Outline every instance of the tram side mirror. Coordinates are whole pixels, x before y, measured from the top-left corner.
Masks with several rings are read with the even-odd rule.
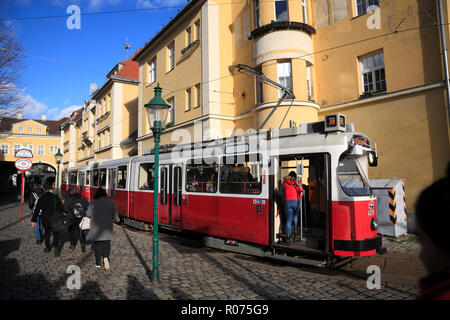
[[[368,157],[368,162],[369,166],[374,167],[376,167],[378,163],[378,160],[375,152],[373,151],[369,151],[367,155]]]

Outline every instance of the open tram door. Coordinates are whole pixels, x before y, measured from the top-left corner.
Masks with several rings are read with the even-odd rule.
[[[290,255],[314,254],[320,256],[327,256],[329,251],[330,233],[330,212],[329,208],[330,198],[329,168],[330,160],[330,155],[325,153],[318,153],[316,154],[306,154],[282,155],[273,158],[274,164],[273,195],[274,216],[273,229],[273,246],[277,252]],[[283,188],[283,183],[291,171],[296,171],[299,185],[301,183],[304,194],[301,200],[301,208],[298,215],[297,228],[292,227],[293,237],[288,237],[286,230],[287,216],[285,210],[285,202]]]

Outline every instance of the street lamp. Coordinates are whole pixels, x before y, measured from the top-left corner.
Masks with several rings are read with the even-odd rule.
[[[166,120],[170,106],[170,105],[165,102],[161,95],[162,90],[158,83],[154,90],[155,93],[154,98],[144,105],[147,110],[147,115],[148,123],[153,133],[155,146],[154,185],[154,197],[153,220],[153,259],[152,278],[152,282],[159,282],[159,270],[158,266],[159,262],[158,254],[159,248],[158,221],[158,212],[159,190],[158,186],[159,170],[159,143],[161,134],[166,124]]]
[[[64,155],[60,153],[60,149],[58,147],[58,151],[55,155],[55,157],[57,165],[57,176],[56,189],[56,193],[59,197],[59,169],[63,156]]]

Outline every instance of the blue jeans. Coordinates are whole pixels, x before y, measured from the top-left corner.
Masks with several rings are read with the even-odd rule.
[[[42,220],[40,216],[38,216],[36,222],[36,226],[34,228],[35,233],[36,237],[36,241],[37,239],[38,241],[43,240],[43,229]]]
[[[290,236],[292,231],[292,227],[294,224],[294,231],[296,227],[297,227],[300,209],[300,205],[301,205],[299,200],[289,200],[285,202],[285,206],[284,207],[286,215],[286,232],[288,236]]]

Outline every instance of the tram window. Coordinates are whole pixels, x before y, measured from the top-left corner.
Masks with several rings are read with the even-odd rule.
[[[117,188],[120,189],[124,189],[126,188],[127,170],[127,166],[120,166],[118,167],[117,176]]]
[[[154,189],[154,164],[152,163],[141,163],[139,167],[139,171],[138,186],[139,190],[149,190],[153,191]]]
[[[77,184],[77,172],[70,172],[69,177],[70,179],[69,180],[70,184]]]
[[[86,172],[86,185],[90,185],[90,179],[91,171],[89,170],[87,171]]]
[[[160,190],[160,203],[163,204],[167,204],[167,173],[168,171],[166,167],[162,167],[161,170]]]
[[[62,177],[62,184],[66,184],[67,182],[67,172],[63,172]]]
[[[99,179],[99,171],[100,170],[96,169],[94,170],[93,171],[93,178],[92,185],[96,187],[98,187],[99,183],[98,185]]]
[[[187,162],[186,167],[186,185],[185,190],[189,192],[217,193],[218,175],[218,158],[210,158],[208,159],[202,159],[201,163],[195,163],[200,161],[193,159]]]
[[[347,195],[352,196],[366,196],[370,195],[370,191],[366,184],[362,175],[365,172],[360,172],[359,168],[364,171],[364,165],[367,172],[367,156],[362,156],[358,158],[350,157],[344,154],[340,157],[339,161],[338,170],[338,176],[339,182],[343,190]]]
[[[100,187],[101,187],[105,188],[106,186],[106,169],[100,169]]]
[[[223,157],[222,160],[220,174],[220,192],[223,193],[246,194],[260,194],[262,190],[262,157],[258,154],[247,155],[229,156]]]

